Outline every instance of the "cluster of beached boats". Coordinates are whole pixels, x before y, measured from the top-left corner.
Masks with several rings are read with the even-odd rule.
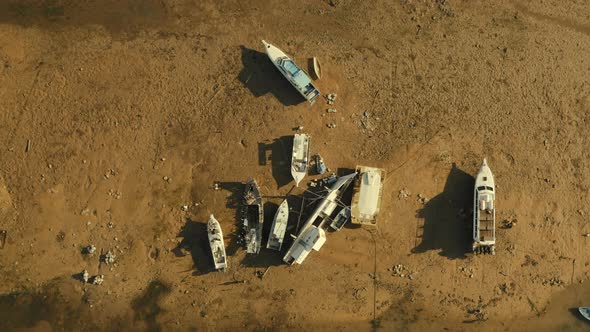
[[[300,228],[298,221],[292,243],[282,259],[288,264],[301,264],[312,250],[319,251],[326,241],[326,230],[328,226],[334,231],[339,231],[349,220],[355,224],[376,226],[379,215],[384,181],[386,174],[383,169],[369,166],[357,166],[353,173],[338,177],[334,174],[327,177],[321,182],[325,190],[320,194],[308,191],[317,196],[315,208]],[[476,178],[474,191],[473,224],[473,252],[494,254],[495,238],[495,187],[493,175],[485,159]],[[247,254],[258,254],[262,248],[264,215],[262,194],[256,180],[250,179],[246,182],[242,198],[243,212],[241,219],[243,230],[245,247]],[[320,93],[306,73],[291,59],[277,47],[263,41],[264,46],[271,61],[283,75],[305,99],[312,103],[316,100]],[[310,136],[303,133],[293,135],[293,145],[291,163],[291,174],[297,187],[310,170],[310,164],[315,164],[317,174],[323,174],[327,169],[321,157],[317,154],[312,162],[310,155]],[[278,251],[282,249],[289,223],[290,207],[286,198],[280,205],[274,216],[265,248]],[[227,260],[222,231],[218,221],[211,215],[208,225],[209,240],[215,267],[218,271],[227,269]],[[350,205],[344,204],[341,199],[343,194],[353,183],[353,193]],[[299,218],[302,214],[300,209]]]

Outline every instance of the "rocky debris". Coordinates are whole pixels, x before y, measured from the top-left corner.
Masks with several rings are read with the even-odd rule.
[[[488,319],[487,316],[487,315],[483,309],[484,308],[477,308],[475,309],[469,309],[467,310],[468,314],[473,315],[474,315],[477,321],[484,321]]]
[[[417,197],[417,199],[420,203],[425,204],[429,201],[429,199],[423,195],[422,194],[418,194]]]
[[[585,237],[590,237],[590,233],[586,233],[582,235]]]
[[[328,104],[328,105],[332,105],[334,104],[337,97],[337,94],[335,93],[331,93],[326,96]]]
[[[295,128],[296,131],[300,131],[304,129],[304,127],[303,126],[299,126]]]
[[[82,280],[84,283],[88,283],[89,279],[89,272],[85,269],[84,271],[83,269],[82,276]]]
[[[163,180],[167,182],[168,183],[172,182],[171,181],[171,178],[167,176],[163,176]]]
[[[501,228],[506,229],[510,229],[517,225],[517,219],[513,218],[515,219],[507,219],[503,220]]]
[[[474,275],[474,270],[471,268],[466,267],[464,266],[460,266],[459,269],[465,276],[469,276],[469,278],[474,278],[475,274]]]
[[[359,300],[365,297],[366,297],[366,293],[367,289],[366,287],[361,287],[363,288],[353,288],[352,292],[352,296],[357,300]]]
[[[101,285],[103,283],[104,279],[104,275],[96,275],[91,278],[91,283],[95,285]]]
[[[399,192],[398,198],[400,199],[404,199],[408,198],[411,194],[406,188],[401,189]]]
[[[411,272],[407,267],[401,264],[396,264],[398,265],[394,265],[392,269],[388,269],[388,271],[392,271],[392,276],[397,276],[401,278],[407,278],[413,281],[415,277],[415,273]]]
[[[330,113],[337,113],[337,110],[334,108],[330,108],[325,112]]]
[[[116,199],[121,199],[122,195],[123,194],[119,191],[115,191],[114,189],[110,189],[108,193],[109,195],[110,196],[115,198]]]
[[[214,190],[216,191],[221,190],[221,186],[219,182],[215,182],[213,187],[213,191]]]
[[[109,250],[102,258],[103,262],[104,262],[107,264],[111,264],[115,262],[116,256],[113,252]]]
[[[332,123],[327,124],[327,127],[331,129],[336,128],[336,124],[332,122]]]
[[[90,244],[82,249],[82,253],[88,255],[93,255],[96,251],[96,247],[94,245]]]
[[[563,286],[565,285],[563,281],[558,277],[553,277],[549,279],[543,279],[542,282],[543,285],[556,286]]]
[[[185,212],[188,211],[188,205],[182,205],[181,207],[181,211]]]

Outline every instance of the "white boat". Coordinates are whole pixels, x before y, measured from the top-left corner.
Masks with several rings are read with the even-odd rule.
[[[485,158],[476,178],[474,190],[473,225],[473,253],[486,253],[495,254],[495,187],[494,178]]]
[[[215,218],[213,214],[211,214],[207,225],[209,242],[215,267],[215,269],[224,271],[225,272],[227,268],[227,260],[224,242],[223,238],[223,234],[219,222]]]
[[[320,94],[320,92],[313,84],[310,77],[290,58],[281,50],[273,45],[263,40],[264,47],[271,61],[281,73],[297,90],[309,103],[313,104],[315,100]]]
[[[284,237],[288,222],[289,212],[289,207],[286,198],[280,205],[274,217],[269,236],[267,244],[267,248],[270,249],[280,251],[282,246]]]
[[[350,219],[351,215],[351,211],[349,207],[345,207],[341,209],[341,210],[332,221],[330,225],[330,227],[336,231],[337,231],[341,230],[346,223]]]
[[[309,253],[311,249],[319,250],[325,241],[325,231],[321,228],[323,224],[333,212],[338,205],[337,201],[339,197],[346,189],[356,176],[357,172],[341,177],[328,189],[328,193],[316,207],[314,211],[302,227],[298,236],[294,239],[293,243],[282,260],[288,264],[298,263],[300,265]],[[312,225],[317,219],[322,219],[319,226]]]
[[[245,215],[243,220],[244,224],[246,253],[257,254],[260,252],[262,240],[263,216],[263,204],[259,189],[256,180],[252,179],[249,179],[246,184],[243,198],[245,207]]]
[[[355,224],[376,225],[380,209],[385,173],[384,169],[365,166],[357,166],[356,171],[360,174],[355,183],[351,207],[351,222]]]
[[[309,162],[309,149],[310,139],[309,135],[305,134],[295,134],[293,141],[293,146],[291,166],[291,173],[296,183],[296,187],[300,183],[307,173],[307,170]]]
[[[578,310],[579,312],[585,319],[590,321],[590,307],[578,307]]]

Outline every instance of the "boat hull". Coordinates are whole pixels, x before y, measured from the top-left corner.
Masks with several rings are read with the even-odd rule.
[[[308,166],[309,162],[309,151],[310,139],[309,135],[305,134],[295,134],[293,141],[293,146],[291,166],[291,172],[292,176],[296,183],[296,187],[301,182],[307,173]]]
[[[222,229],[218,221],[211,215],[207,225],[208,231],[208,237],[209,241],[215,269],[220,270],[226,271],[227,267],[227,259],[223,237]]]
[[[477,175],[474,188],[473,225],[473,244],[472,249],[474,253],[482,253],[495,254],[495,194],[495,184],[493,174],[487,163],[485,158]]]
[[[246,184],[243,199],[243,203],[245,208],[244,213],[243,220],[245,236],[244,237],[246,248],[246,252],[250,254],[257,254],[260,252],[262,240],[263,216],[263,204],[259,189],[256,180],[252,179],[249,179]]]
[[[267,248],[273,250],[280,251],[282,246],[288,222],[289,208],[287,200],[284,200],[280,205],[275,215],[269,236],[267,244]]]
[[[272,63],[290,83],[310,104],[314,103],[318,96],[320,96],[320,92],[313,84],[310,77],[305,71],[295,64],[296,63],[281,50],[275,46],[263,40],[264,47]]]

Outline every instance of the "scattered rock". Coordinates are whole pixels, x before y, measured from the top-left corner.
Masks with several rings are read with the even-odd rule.
[[[332,129],[335,128],[336,128],[336,124],[334,123],[331,123],[327,124],[327,127]]]
[[[188,205],[182,205],[181,208],[182,211],[184,212],[188,211]]]
[[[104,279],[104,275],[97,275],[93,277],[92,278],[92,282],[90,283],[97,285],[101,285],[103,283]]]
[[[401,189],[399,192],[398,198],[400,199],[404,199],[408,198],[411,194],[406,188]]]
[[[82,280],[84,283],[88,283],[89,279],[89,272],[85,269],[84,271],[83,269],[82,276]]]
[[[337,113],[337,110],[334,108],[329,108],[328,110],[327,108],[327,113]]]
[[[425,204],[430,200],[424,196],[425,195],[419,194],[417,195],[417,199],[420,203]]]
[[[105,262],[107,264],[111,264],[115,262],[116,256],[113,252],[109,250],[103,257],[103,262]]]
[[[91,255],[95,253],[96,251],[96,247],[94,245],[90,244],[82,249],[82,253],[84,254]]]

